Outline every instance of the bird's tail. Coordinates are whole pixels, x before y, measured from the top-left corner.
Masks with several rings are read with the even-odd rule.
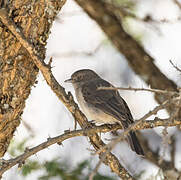
[[[138,140],[135,132],[134,131],[130,131],[128,135],[127,136],[128,142],[130,145],[132,150],[134,151],[139,155],[145,156],[144,155],[144,153],[142,148]]]

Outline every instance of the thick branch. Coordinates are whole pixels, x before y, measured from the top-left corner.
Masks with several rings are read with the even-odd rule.
[[[154,59],[147,53],[145,51],[131,36],[126,33],[122,25],[121,19],[118,19],[115,13],[115,12],[110,5],[103,0],[75,0],[84,10],[90,17],[96,21],[112,42],[121,54],[123,54],[126,58],[129,64],[136,74],[137,74],[149,85],[153,88],[164,90],[166,89],[169,90],[173,91],[177,91],[177,87],[175,83],[167,78],[155,65],[154,63]],[[160,103],[164,102],[167,98],[167,96],[162,94],[156,94],[155,97],[159,104]],[[173,109],[171,108],[170,107],[169,112]]]
[[[1,21],[0,24],[0,157],[3,156],[7,149],[13,134],[20,122],[20,118],[23,112],[25,106],[25,102],[29,95],[31,90],[32,85],[35,83],[38,69],[32,61],[30,56],[27,51],[16,38]],[[54,19],[58,12],[64,4],[66,0],[45,1],[39,0],[33,1],[25,0],[27,1],[17,0],[9,1],[3,0],[1,4],[0,0],[0,10],[3,6],[7,10],[8,16],[12,18],[12,20],[22,32],[27,39],[35,46],[38,51],[38,54],[43,60],[45,56],[45,49],[46,41],[48,37],[50,30],[51,25]],[[0,20],[4,19],[4,14],[0,14]]]
[[[5,160],[1,160],[0,171],[0,175],[1,177],[3,173],[12,167],[18,164],[20,165],[24,163],[26,159],[40,151],[52,145],[57,143],[60,145],[64,140],[69,139],[73,137],[80,136],[88,136],[92,135],[96,133],[100,133],[100,132],[104,133],[117,130],[122,128],[121,126],[117,124],[118,125],[106,126],[108,125],[96,126],[91,127],[93,128],[88,128],[84,130],[78,130],[66,132],[64,134],[57,136],[53,138],[48,138],[47,141],[44,142],[32,148],[26,150],[24,153],[17,157],[13,159]],[[157,119],[150,121],[146,121],[143,123],[134,127],[135,130],[138,130],[150,128],[157,127],[161,125],[164,126],[166,125],[171,126],[175,126],[179,124],[180,126],[181,122],[181,121],[178,121],[170,122],[169,119]]]
[[[65,105],[69,110],[75,118],[78,121],[82,128],[88,127],[89,125],[85,117],[80,111],[78,108],[77,104],[73,101],[73,98],[71,94],[67,95],[64,89],[58,83],[52,74],[51,71],[50,67],[46,65],[43,61],[40,61],[40,58],[37,56],[33,46],[27,42],[27,41],[20,31],[17,31],[17,29],[15,25],[6,17],[8,17],[6,13],[1,11],[1,13],[6,16],[2,16],[2,20],[3,22],[11,31],[21,43],[27,50],[30,54],[33,60],[36,65],[42,72],[47,82],[59,98]],[[110,153],[106,153],[106,159],[105,163],[109,165],[114,172],[115,172],[121,177],[125,179],[128,175],[128,178],[132,178],[120,164],[116,157]],[[90,136],[90,140],[96,150],[98,150],[105,146],[104,145],[104,144],[98,136],[97,134]],[[130,128],[136,128],[137,125],[133,126]],[[131,129],[129,129],[124,133],[126,134]]]
[[[28,52],[30,54],[33,61],[40,70],[42,73],[47,83],[51,88],[57,96],[64,104],[67,108],[72,114],[73,116],[78,122],[82,128],[85,128],[89,126],[89,124],[86,118],[83,114],[79,109],[77,105],[74,101],[72,96],[70,93],[67,95],[63,87],[61,87],[53,75],[52,75],[50,67],[45,64],[37,55],[35,50],[33,46],[29,43],[21,32],[9,18],[7,14],[5,9],[1,9],[0,12],[0,18],[4,25],[8,27],[8,28],[16,37],[22,45]],[[134,179],[119,162],[119,160],[111,153],[106,153],[106,158],[104,162],[105,164],[110,166],[111,170],[117,174],[117,175],[123,179]],[[97,150],[104,146],[105,145],[102,140],[101,140],[97,134],[94,134],[89,137],[92,144],[96,150]]]

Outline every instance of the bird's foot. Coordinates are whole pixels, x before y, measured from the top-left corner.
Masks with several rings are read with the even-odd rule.
[[[90,120],[92,121],[89,121],[90,126],[92,127],[97,126],[95,124],[95,120]]]
[[[104,124],[110,129],[114,128],[113,127],[113,125],[111,124]]]

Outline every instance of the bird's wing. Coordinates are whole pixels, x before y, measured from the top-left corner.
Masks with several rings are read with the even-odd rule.
[[[104,113],[108,114],[121,121],[122,124],[124,128],[126,128],[130,125],[129,124],[133,123],[133,118],[129,109],[126,103],[123,98],[119,95],[118,91],[112,90],[98,90],[99,87],[113,87],[110,83],[102,79],[98,79],[100,80],[96,80],[83,85],[82,90],[83,96],[86,102],[89,103],[103,111]]]

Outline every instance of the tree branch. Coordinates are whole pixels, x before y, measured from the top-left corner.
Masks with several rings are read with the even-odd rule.
[[[136,122],[135,122],[132,124],[126,129],[124,131],[120,136],[116,138],[106,145],[98,150],[95,154],[98,154],[103,153],[102,157],[103,156],[105,157],[107,153],[111,152],[112,150],[116,145],[118,143],[126,137],[130,131],[135,129],[138,125],[143,123],[148,117],[152,115],[157,114],[158,111],[165,108],[171,104],[174,103],[178,103],[176,102],[180,101],[181,97],[177,98],[175,98],[170,101],[166,101],[160,105],[154,108],[153,110],[146,114],[140,119]],[[104,159],[100,159],[97,165],[96,166],[95,171],[99,168],[100,164],[103,160]],[[96,172],[93,172],[90,177],[94,176],[94,173]],[[148,157],[147,153],[146,151],[146,156]],[[170,120],[172,119],[171,117]],[[168,127],[167,125],[166,127]],[[158,157],[157,155],[156,157]],[[154,157],[153,159],[155,159]]]
[[[84,128],[90,127],[90,125],[87,120],[85,116],[82,114],[77,105],[74,101],[72,96],[69,92],[67,95],[64,89],[64,88],[60,86],[54,77],[51,72],[51,68],[47,65],[36,55],[37,53],[32,45],[28,42],[19,29],[17,32],[17,27],[11,21],[8,17],[7,14],[4,9],[0,9],[0,16],[1,20],[16,37],[20,42],[27,50],[28,51],[37,67],[40,69],[43,74],[44,77],[49,85],[55,93],[68,109],[72,114],[74,118],[78,121],[81,127]],[[109,165],[114,172],[120,177],[125,179],[133,179],[129,173],[122,167],[118,160],[114,155],[109,152],[106,153],[106,158],[104,162],[104,163]],[[105,145],[101,140],[97,134],[93,134],[95,135],[88,135],[90,139],[90,141],[96,150],[98,151],[102,148],[106,146]],[[124,132],[124,135],[130,131],[133,127],[134,129],[138,126],[141,126],[140,122],[144,120],[142,118],[140,121],[136,122],[133,125]],[[154,110],[154,112],[157,112],[160,108],[163,108],[167,107],[167,102],[164,103],[166,104],[162,104],[162,107],[161,106]],[[158,120],[160,119],[155,119],[158,123],[155,127],[160,124],[159,123],[163,125],[165,122]],[[169,122],[171,125],[171,123],[176,124],[181,124],[178,120],[173,122]],[[150,128],[152,123],[152,128],[154,127],[153,122],[149,124]],[[145,119],[150,116],[144,116]],[[100,153],[100,159],[102,155]]]
[[[32,60],[42,73],[47,83],[51,88],[53,91],[62,102],[72,114],[75,119],[80,125],[83,129],[89,127],[90,125],[87,120],[83,113],[79,110],[78,105],[74,102],[73,97],[70,92],[68,95],[67,95],[63,87],[59,85],[59,84],[51,72],[51,68],[47,65],[44,62],[41,58],[37,56],[36,51],[32,45],[28,42],[20,30],[15,25],[8,16],[8,15],[5,9],[1,9],[0,12],[0,18],[4,25],[14,34],[17,39],[21,44],[28,52],[31,56]],[[110,166],[111,170],[117,174],[120,178],[127,179],[134,179],[124,167],[120,164],[118,159],[111,153],[106,153],[106,158],[104,162],[105,164]],[[94,133],[94,135],[89,136],[91,144],[93,145],[96,150],[97,150],[104,146],[105,145],[98,135]]]
[[[26,149],[24,153],[21,155],[13,159],[5,160],[1,160],[0,173],[0,177],[6,171],[16,165],[19,164],[20,166],[23,165],[26,159],[40,151],[56,143],[58,143],[60,146],[63,141],[72,137],[81,136],[85,136],[83,135],[91,133],[92,129],[87,129],[86,131],[84,130],[79,130],[67,132],[59,136],[57,136],[53,138],[48,138],[47,141],[44,142],[40,144],[39,145],[29,149]]]
[[[75,0],[91,18],[97,22],[97,23],[120,53],[124,55],[130,66],[136,74],[140,76],[145,83],[153,88],[171,91],[177,91],[177,85],[172,81],[165,76],[154,63],[154,60],[129,34],[125,32],[125,30],[122,24],[123,20],[116,16],[117,11],[113,10],[106,1],[102,0],[96,1],[98,0]],[[156,101],[160,104],[164,102],[164,101],[168,99],[168,94],[162,94],[156,93],[155,96]],[[170,106],[166,108],[166,109],[170,115],[174,110],[175,106]],[[181,114],[179,111],[179,118]]]
[[[32,61],[30,56],[27,51],[16,38],[0,20],[0,157],[2,157],[7,150],[9,144],[17,127],[20,123],[22,114],[25,106],[25,102],[31,92],[31,88],[36,81],[36,77],[38,73],[38,69]],[[45,49],[46,41],[49,35],[50,29],[51,26],[55,17],[65,3],[65,0],[44,1],[40,0],[32,1],[28,0],[24,1],[18,0],[8,1],[4,0],[2,1],[0,0],[0,9],[6,8],[8,16],[11,17],[12,20],[22,32],[27,39],[35,46],[38,51],[38,54],[43,60],[45,56]],[[1,13],[0,19],[2,20],[5,16]]]
[[[158,69],[154,63],[154,60],[130,35],[125,32],[121,19],[118,19],[115,12],[106,1],[102,0],[96,1],[98,0],[75,0],[76,3],[79,4],[90,17],[95,20],[102,29],[106,34],[110,40],[120,53],[124,55],[129,64],[136,74],[140,76],[147,84],[153,88],[164,90],[177,91],[177,86],[174,82],[169,79]],[[159,104],[163,102],[167,99],[167,96],[163,94],[155,94],[155,98]],[[172,107],[167,107],[167,109],[170,113],[173,110]]]
[[[124,131],[120,136],[106,145],[100,149],[95,153],[97,154],[101,153],[103,151],[108,148],[110,152],[110,149],[111,151],[113,147],[119,142],[126,137],[126,136],[130,131],[134,129],[138,126],[142,124],[147,118],[155,114],[157,114],[157,112],[165,108],[171,104],[178,102],[181,99],[175,98],[174,98],[170,101],[168,100],[163,103],[160,105],[156,107],[152,110],[146,114],[141,118],[137,121],[136,121],[132,124],[126,129]]]
[[[140,88],[134,88],[130,87],[126,88],[120,87],[99,87],[98,90],[123,90],[138,91],[144,91],[156,93],[161,94],[166,94],[171,96],[175,95],[179,95],[179,93],[175,91],[162,90],[158,89],[154,89]]]
[[[14,166],[18,164],[21,165],[25,162],[26,159],[44,149],[52,145],[57,143],[57,144],[61,145],[61,143],[65,140],[69,139],[73,137],[80,136],[90,136],[96,133],[104,133],[117,130],[123,128],[119,125],[117,124],[115,125],[109,126],[105,125],[99,126],[93,126],[90,128],[89,128],[82,130],[67,131],[63,134],[52,138],[48,138],[47,141],[44,142],[30,149],[26,148],[25,152],[19,156],[18,156],[15,158],[7,160],[1,160],[0,171],[0,175],[1,177],[3,173]],[[165,126],[165,125],[169,126],[173,126],[180,125],[181,123],[181,121],[178,121],[170,122],[169,119],[160,119],[156,118],[155,120],[146,121],[139,125],[139,124],[135,126],[134,130],[141,130],[149,128],[157,127],[161,125],[161,126]]]

